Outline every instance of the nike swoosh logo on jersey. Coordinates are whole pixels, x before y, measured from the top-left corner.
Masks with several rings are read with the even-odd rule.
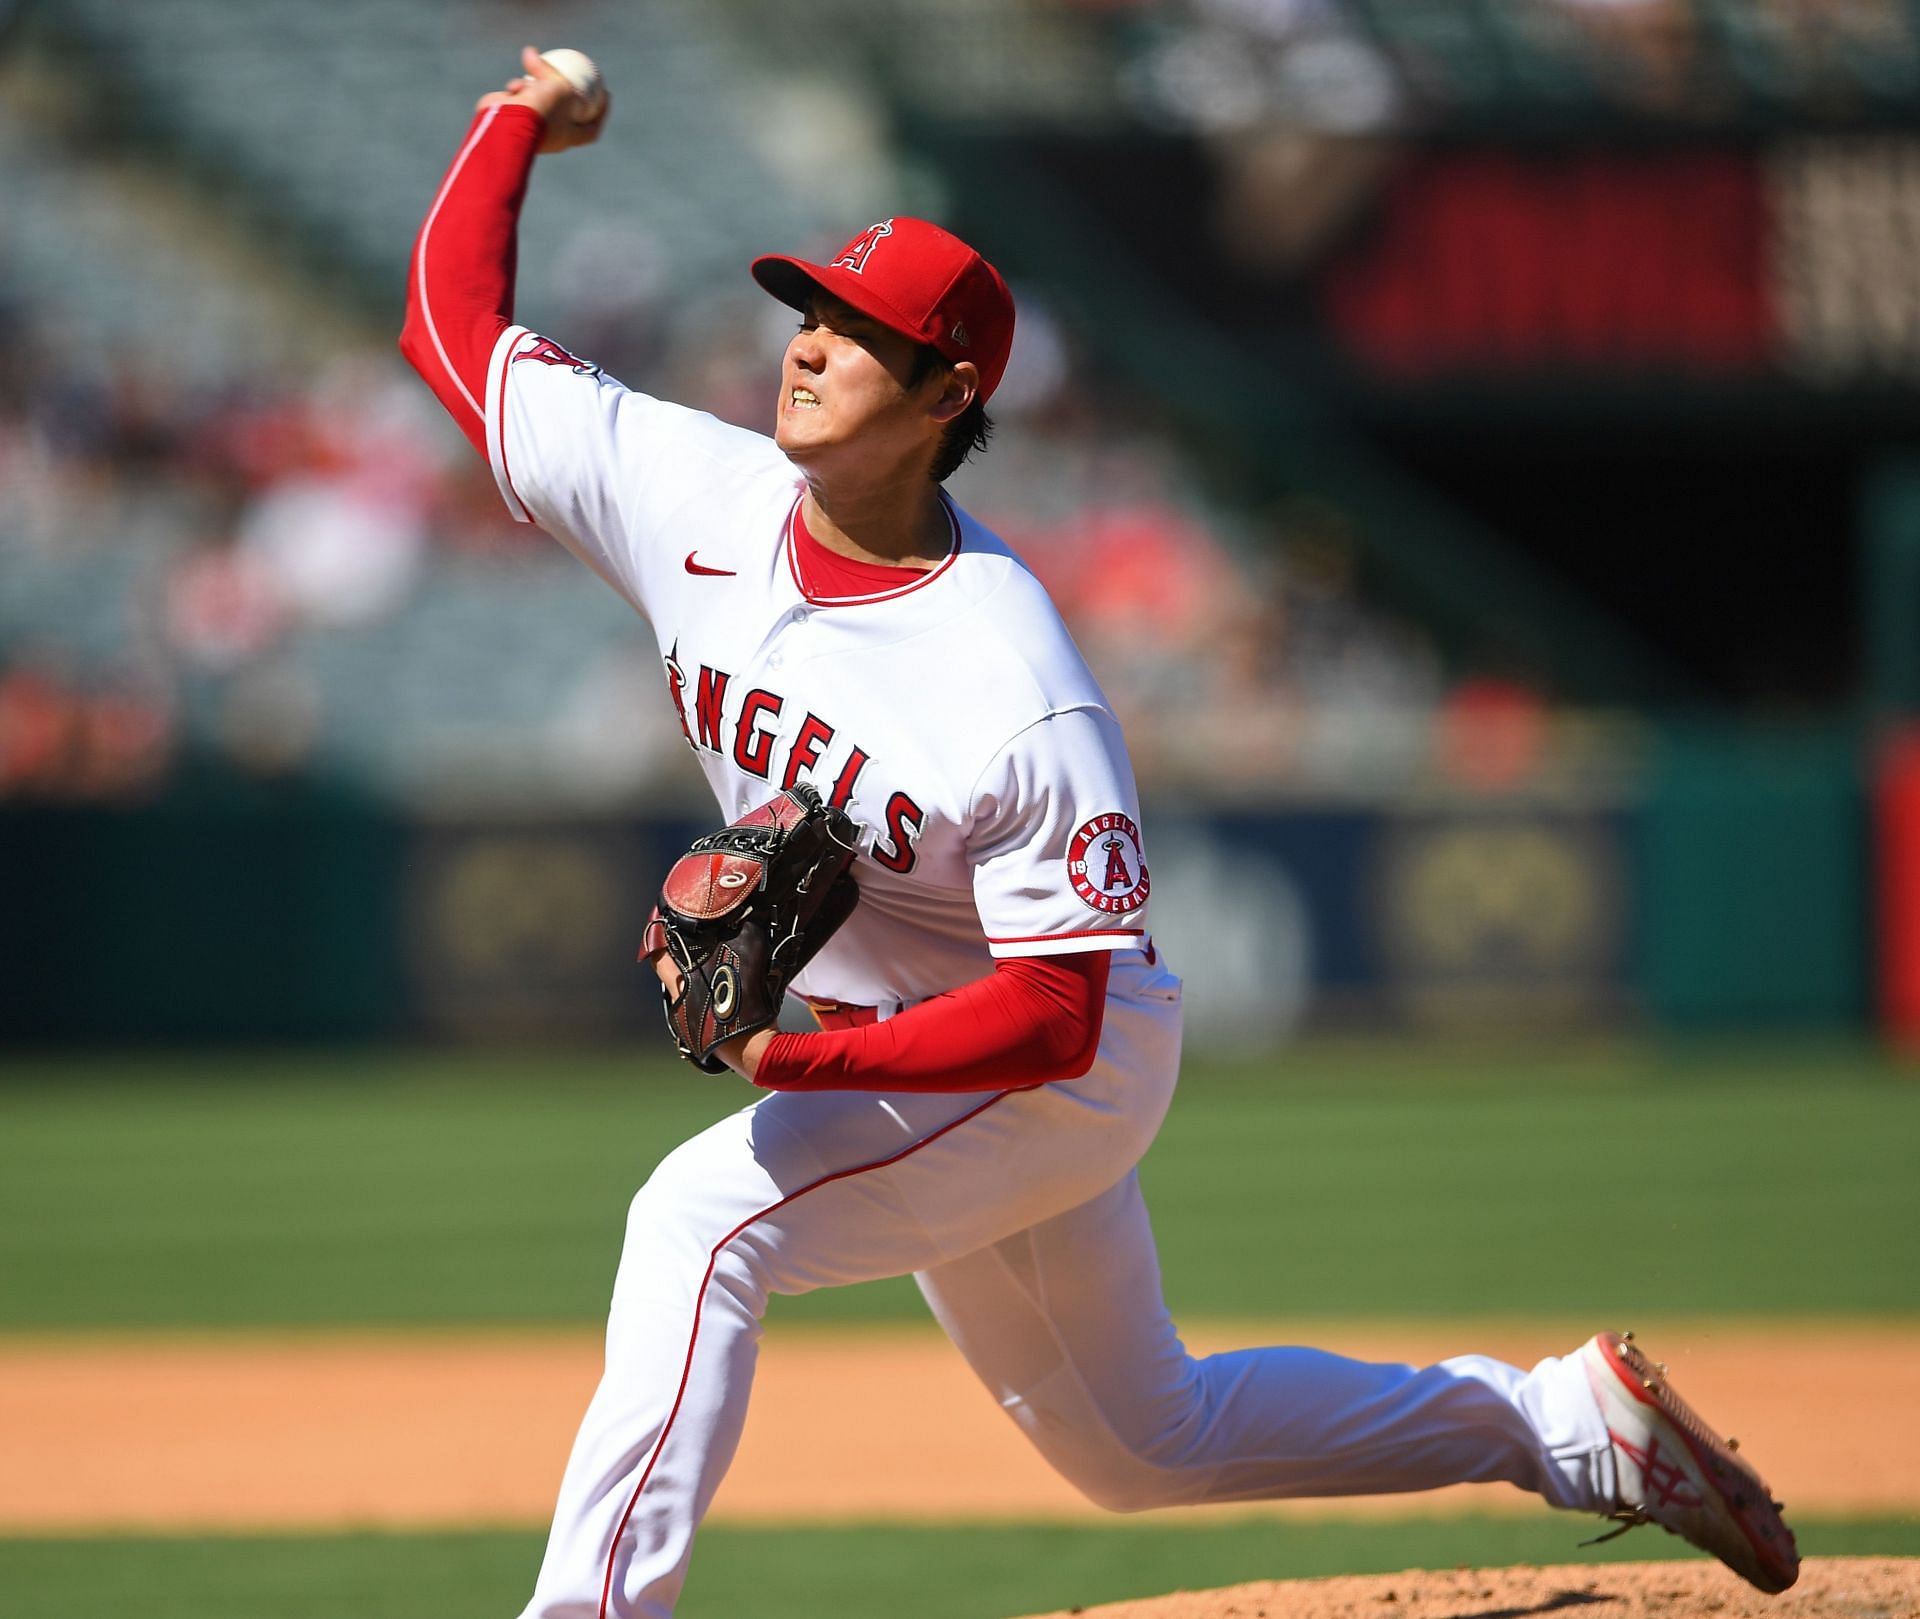
[[[736,576],[737,571],[707,566],[695,561],[697,550],[688,552],[684,565],[687,573],[698,576]]]

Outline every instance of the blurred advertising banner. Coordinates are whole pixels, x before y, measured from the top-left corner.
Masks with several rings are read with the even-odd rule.
[[[1365,809],[1150,813],[1154,940],[1187,983],[1191,1043],[1258,1048],[1311,1029],[1530,1030],[1604,1026],[1631,1002],[1626,949],[1628,906],[1622,817],[1605,813],[1505,808],[1406,812]],[[405,892],[405,956],[414,1014],[426,1032],[453,1037],[528,1034],[594,1037],[652,1030],[659,1012],[650,985],[635,964],[635,949],[658,876],[699,828],[687,823],[424,825],[414,835]]]
[[[1566,365],[1751,371],[1765,363],[1771,346],[1771,316],[1766,291],[1766,217],[1759,171],[1744,155],[1595,152],[1537,157],[1504,150],[1423,156],[1389,182],[1370,236],[1328,274],[1326,305],[1344,339],[1358,355],[1383,372],[1411,377],[1457,370],[1522,371]]]
[[[1406,381],[1449,375],[1650,372],[1735,377],[1778,371],[1819,387],[1920,380],[1920,287],[1911,271],[1920,234],[1920,137],[1902,134],[1785,139],[1761,146],[1438,151],[1415,156],[1386,183],[1365,230],[1324,271],[1322,303],[1343,345],[1376,374]]]
[[[1871,797],[1869,766],[1849,731],[1668,727],[1635,782],[1618,793],[1410,790],[1379,801],[1236,805],[1168,800],[1145,806],[1154,940],[1188,987],[1191,1043],[1259,1048],[1308,1032],[1557,1034],[1634,1027],[1671,1030],[1862,1029],[1875,973],[1896,1028],[1910,1030],[1920,998],[1913,878],[1918,773],[1912,745],[1887,750]],[[707,823],[702,817],[418,816],[364,796],[286,785],[185,791],[139,807],[17,806],[0,809],[0,1045],[295,1040],[652,1038],[658,999],[635,953],[661,875]]]
[[[1498,805],[1414,810],[1348,809],[1154,817],[1150,855],[1155,872],[1153,935],[1187,985],[1188,1040],[1256,1046],[1311,1029],[1517,1032],[1606,1026],[1633,1004],[1628,946],[1631,905],[1625,816],[1612,812]]]
[[[1638,785],[1618,798],[1509,792],[1420,794],[1377,803],[1229,806],[1171,802],[1146,805],[1154,941],[1187,984],[1189,1043],[1254,1049],[1312,1031],[1539,1035],[1634,1028],[1859,1027],[1867,1010],[1869,884],[1864,786],[1846,734],[1705,730],[1667,733]],[[659,876],[704,824],[682,819],[419,822],[409,830],[399,908],[408,1026],[431,1036],[593,1038],[653,1031],[658,1005],[634,954]]]
[[[425,1032],[446,1037],[569,1035],[580,1039],[627,1034],[659,1022],[658,993],[635,957],[654,894],[669,864],[705,826],[678,821],[496,823],[463,821],[426,823],[415,829],[404,889],[405,963],[414,1018]]]

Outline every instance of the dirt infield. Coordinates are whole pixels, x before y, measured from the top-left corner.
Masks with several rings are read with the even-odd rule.
[[[600,1371],[597,1334],[453,1334],[0,1339],[0,1529],[13,1532],[538,1525],[546,1522],[571,1434]],[[1029,1450],[945,1340],[926,1327],[776,1330],[768,1335],[744,1443],[715,1509],[730,1521],[1077,1519],[1095,1514]],[[1920,1510],[1920,1324],[1748,1324],[1648,1323],[1643,1333],[1689,1398],[1738,1435],[1777,1491],[1802,1515],[1890,1514]],[[1298,1322],[1192,1330],[1197,1352],[1253,1342],[1311,1342],[1370,1359],[1432,1360],[1474,1348],[1523,1364],[1577,1342],[1579,1328],[1462,1323],[1361,1326]],[[1539,1509],[1519,1491],[1491,1486],[1366,1501],[1277,1504],[1264,1510],[1307,1517]]]
[[[1920,1561],[1905,1559],[1825,1559],[1806,1563],[1797,1586],[1778,1598],[1751,1590],[1718,1566],[1704,1562],[1624,1564],[1604,1568],[1516,1568],[1488,1571],[1412,1571],[1397,1575],[1251,1584],[1220,1591],[1180,1594],[1047,1615],[1037,1619],[1271,1619],[1509,1619],[1594,1609],[1594,1619],[1676,1619],[1680,1616],[1709,1615],[1714,1619],[1910,1619],[1920,1612]]]

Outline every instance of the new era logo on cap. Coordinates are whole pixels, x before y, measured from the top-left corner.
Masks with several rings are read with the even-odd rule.
[[[941,227],[917,218],[896,216],[862,230],[824,266],[784,255],[764,256],[753,261],[752,274],[765,289],[787,304],[803,310],[815,289],[822,289],[886,326],[934,349],[949,361],[969,360],[979,368],[981,399],[990,397],[1003,375],[1011,347],[1015,318],[1012,296],[999,272],[971,246]]]

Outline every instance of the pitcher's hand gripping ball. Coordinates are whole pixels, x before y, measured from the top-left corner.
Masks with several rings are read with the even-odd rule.
[[[582,114],[587,120],[597,116],[607,95],[601,71],[591,58],[579,50],[562,47],[540,52],[540,59],[564,78],[583,103]]]
[[[846,812],[826,806],[811,784],[800,783],[721,830],[703,837],[670,869],[646,931],[643,959],[665,948],[683,976],[677,993],[662,986],[667,1022],[682,1055],[708,1073],[726,1072],[726,1064],[713,1054],[718,1044],[774,1024],[788,984],[854,911],[859,889],[849,869],[855,854],[856,828]]]

